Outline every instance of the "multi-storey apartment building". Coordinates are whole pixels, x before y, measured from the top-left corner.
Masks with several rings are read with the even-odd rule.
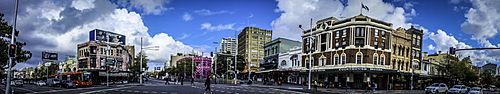
[[[228,53],[228,51],[231,55],[235,55],[237,50],[236,45],[237,47],[237,43],[235,38],[223,38],[220,43],[220,47],[219,52],[222,53]]]
[[[262,59],[264,56],[264,51],[263,47],[265,43],[270,42],[272,37],[272,31],[254,27],[245,27],[241,33],[239,33],[238,38],[238,55],[242,55],[245,59],[246,67],[243,73],[250,71],[251,72],[256,72],[259,67],[259,62],[263,60]]]
[[[421,60],[421,41],[422,31],[412,27],[408,29],[399,28],[396,30],[392,29],[392,24],[363,15],[360,15],[342,20],[331,17],[317,21],[313,28],[308,30],[303,31],[302,39],[302,56],[301,67],[308,67],[311,62],[313,73],[313,80],[320,82],[327,82],[330,84],[319,84],[337,87],[365,88],[367,83],[375,83],[381,89],[409,88],[410,78],[408,74],[412,69],[403,65],[405,64],[410,65],[410,56],[416,56],[412,59],[418,64]]]

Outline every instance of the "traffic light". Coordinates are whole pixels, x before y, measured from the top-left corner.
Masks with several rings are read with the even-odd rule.
[[[210,56],[213,57],[213,52],[210,52]]]
[[[17,48],[15,44],[11,44],[10,46],[9,44],[9,57],[15,57],[16,53],[16,48]]]
[[[451,55],[454,55],[456,51],[456,48],[452,47],[450,47],[449,52]]]

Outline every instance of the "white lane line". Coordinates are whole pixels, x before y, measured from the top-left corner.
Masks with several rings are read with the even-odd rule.
[[[85,88],[81,88],[71,89],[66,89],[52,90],[48,91],[38,92],[27,93],[27,94],[31,94],[44,93],[50,93],[61,92],[68,91],[77,90],[92,89],[104,88],[106,87],[89,87]]]
[[[103,92],[113,90],[118,90],[127,88],[136,87],[134,86],[129,86],[131,87],[126,87],[116,88],[106,89],[93,91],[81,93],[78,94],[88,94],[92,93]]]
[[[19,89],[31,92],[34,93],[32,92],[37,92],[32,90],[31,90],[19,87],[19,88],[16,89]],[[17,87],[13,87],[15,88]]]
[[[307,94],[309,93],[300,92],[287,90],[278,89],[272,88],[274,90],[286,92],[289,92],[297,94]]]

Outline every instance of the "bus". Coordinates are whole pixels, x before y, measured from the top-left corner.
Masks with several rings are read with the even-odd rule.
[[[76,86],[79,87],[86,87],[91,86],[93,85],[91,81],[90,80],[90,73],[76,72],[67,72],[58,74],[50,75],[50,77],[56,78],[60,78],[62,80],[70,80],[74,82],[75,82]]]

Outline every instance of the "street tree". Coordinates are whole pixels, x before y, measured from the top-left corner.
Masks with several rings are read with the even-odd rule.
[[[471,85],[479,80],[479,72],[473,68],[475,67],[470,63],[471,61],[467,58],[460,60],[459,58],[452,56],[446,56],[447,62],[443,63],[444,64],[443,67],[440,67],[439,70],[441,70],[445,72],[446,73],[446,77],[449,77],[451,82],[449,83],[458,84],[462,84]]]
[[[3,13],[0,13],[0,73],[4,73],[4,71],[7,67],[9,58],[8,57],[8,49],[10,42],[8,39],[10,39],[12,35],[12,31],[13,27],[10,25],[8,23],[5,19]],[[25,42],[16,41],[15,44],[17,45],[16,54],[16,58],[14,58],[14,60],[15,62],[12,62],[12,66],[14,66],[17,64],[16,62],[24,62],[30,59],[32,54],[31,53],[30,51],[24,50],[22,48],[27,45],[26,44]],[[0,78],[4,79],[4,75],[0,75]],[[16,34],[15,35],[17,36],[19,31],[16,30]]]
[[[215,73],[219,76],[223,76],[221,75],[225,74],[229,76],[234,76],[232,75],[228,75],[234,73],[234,55],[230,55],[229,53],[223,53],[221,54],[217,54],[217,60],[216,58],[217,65],[216,63],[217,68],[217,72]],[[242,55],[238,55],[238,60],[237,67],[238,71],[242,72],[245,68],[246,64],[245,63],[244,57]],[[215,68],[214,66],[213,68]]]
[[[137,55],[133,62],[134,62],[130,68],[131,72],[133,73],[133,77],[139,77],[140,71],[141,67],[140,69],[140,65],[141,63],[140,62],[141,58],[139,57],[142,57],[142,67],[143,69],[148,69],[148,68],[147,64],[149,59],[148,59],[146,55],[142,54],[138,55]],[[144,72],[146,70],[142,71]]]

